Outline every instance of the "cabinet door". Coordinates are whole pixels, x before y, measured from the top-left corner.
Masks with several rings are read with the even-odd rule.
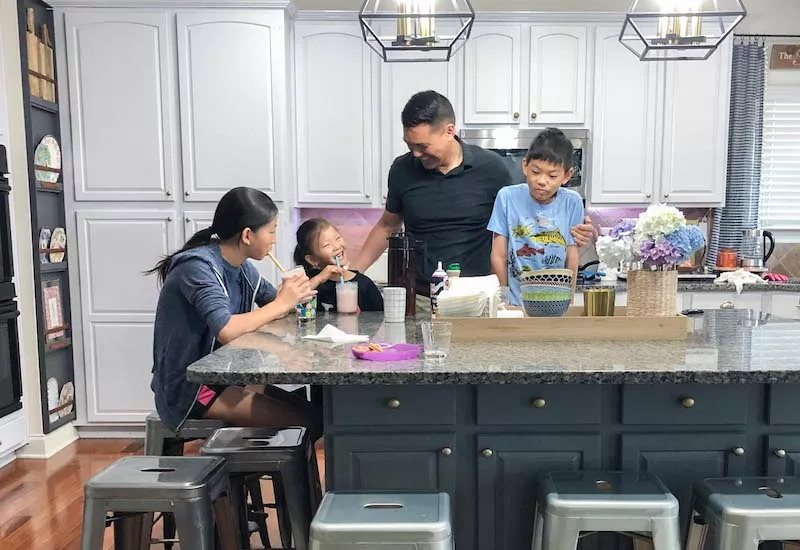
[[[189,240],[195,233],[203,229],[210,227],[213,221],[214,211],[188,211],[184,212],[183,224],[184,226],[184,242]],[[260,273],[271,283],[277,287],[280,281],[279,271],[273,262],[268,257],[260,261],[249,260],[255,265]],[[277,250],[272,253],[279,257],[279,261],[288,265],[288,259],[285,259]],[[282,225],[284,216],[279,215],[279,225]],[[285,234],[283,231],[279,230],[278,235]]]
[[[78,210],[76,214],[78,232],[77,245],[80,261],[80,289],[82,317],[82,344],[86,373],[88,421],[107,422],[141,422],[154,409],[153,395],[150,389],[152,357],[153,325],[159,290],[156,275],[142,276],[143,272],[153,267],[161,257],[176,250],[178,224],[171,210]]]
[[[655,178],[655,149],[657,81],[658,64],[641,62],[624,46],[619,43],[619,27],[598,27],[596,36],[595,59],[594,130],[592,143],[591,204],[646,204],[651,202]]]
[[[703,61],[679,61],[666,64],[666,80],[664,104],[664,130],[660,201],[679,204],[714,206],[723,204],[725,196],[729,116],[731,59],[731,41],[727,40],[710,59]]]
[[[333,478],[330,482],[335,483],[335,487],[327,487],[328,490],[385,491],[414,490],[437,490],[446,492],[455,498],[457,450],[455,444],[455,435],[451,433],[440,434],[336,435],[329,437],[332,444]]]
[[[796,293],[776,292],[772,294],[772,314],[778,317],[793,319],[800,319],[800,294]]]
[[[298,199],[300,203],[371,203],[375,177],[379,175],[374,167],[379,166],[380,158],[376,127],[378,100],[378,58],[364,42],[357,23],[332,23],[298,22],[295,29],[296,75],[296,96]]]
[[[541,472],[551,470],[566,470],[599,469],[601,465],[601,439],[599,435],[542,435],[516,434],[514,435],[478,435],[478,493],[479,541],[476,547],[514,550],[530,548],[533,535],[533,520],[536,476]]]
[[[785,435],[776,435],[768,436],[767,440],[768,444],[766,461],[767,469],[766,474],[770,476],[793,476],[800,475],[800,435],[794,434],[787,434]]]
[[[75,199],[79,201],[103,200],[114,201],[171,201],[177,177],[173,85],[173,70],[170,60],[170,35],[166,11],[93,10],[70,10],[65,15],[70,112],[74,173]]]
[[[268,193],[274,199],[278,198],[282,162],[290,152],[284,141],[275,139],[276,132],[283,136],[287,128],[285,85],[285,68],[284,25],[282,12],[225,11],[178,12],[177,17],[178,64],[179,69],[184,192],[187,200],[216,201],[229,189],[239,186],[258,188]]]
[[[559,124],[584,123],[586,92],[587,26],[578,25],[556,26],[543,25],[533,25],[530,31],[530,81],[529,114],[529,124]]]
[[[403,138],[403,130],[401,115],[403,108],[412,95],[420,91],[434,90],[454,101],[455,91],[455,65],[463,58],[460,50],[449,63],[386,63],[381,68],[381,88],[382,92],[381,111],[381,120],[383,132],[383,151],[381,181],[381,204],[385,204],[388,187],[388,173],[394,159],[409,152]]]
[[[668,433],[644,435],[636,434],[622,434],[622,470],[634,472],[645,472],[655,475],[661,479],[680,502],[681,509],[687,509],[691,494],[691,486],[694,481],[708,477],[740,476],[753,473],[745,470],[747,448],[744,445],[745,435],[736,433],[706,433],[700,434]]]
[[[474,25],[469,41],[464,45],[464,124],[494,123],[499,124],[516,124],[520,122],[521,48],[521,27],[517,25]]]

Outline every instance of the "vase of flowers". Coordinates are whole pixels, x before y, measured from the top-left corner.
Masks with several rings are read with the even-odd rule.
[[[598,238],[597,249],[599,259],[610,268],[617,268],[621,271],[627,271],[628,287],[627,316],[673,316],[676,312],[677,285],[678,277],[677,266],[687,260],[693,252],[705,246],[705,236],[698,226],[688,225],[682,212],[674,207],[660,204],[651,206],[636,219],[626,219],[617,223],[608,235]]]

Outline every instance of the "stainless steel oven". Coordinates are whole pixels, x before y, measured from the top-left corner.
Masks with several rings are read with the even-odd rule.
[[[542,130],[538,129],[527,129],[495,128],[493,129],[461,129],[460,136],[464,141],[494,152],[501,156],[518,182],[523,183],[526,179],[522,171],[522,162],[531,143]],[[574,148],[573,161],[574,174],[568,183],[563,186],[578,192],[585,199],[587,195],[585,171],[589,153],[589,132],[584,129],[564,129],[562,130],[572,143]]]

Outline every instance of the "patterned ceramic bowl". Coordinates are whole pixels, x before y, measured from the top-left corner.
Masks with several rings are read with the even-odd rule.
[[[522,285],[536,285],[557,286],[572,287],[573,271],[565,269],[547,269],[545,270],[525,272],[519,276]]]
[[[568,310],[573,297],[573,292],[571,287],[556,287],[544,285],[523,285],[521,288],[521,297],[526,314],[530,317],[559,317],[564,315]]]

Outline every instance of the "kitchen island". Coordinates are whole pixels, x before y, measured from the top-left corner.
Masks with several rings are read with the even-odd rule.
[[[320,316],[313,327],[299,327],[292,317],[240,338],[189,367],[189,379],[209,384],[309,384],[322,387],[324,396],[326,489],[441,489],[456,498],[454,524],[458,549],[506,550],[531,548],[534,478],[541,470],[602,468],[652,472],[663,479],[685,508],[692,480],[710,476],[773,474],[793,474],[800,459],[800,323],[753,310],[710,310],[693,319],[687,341],[528,343],[455,343],[446,361],[379,363],[355,360],[348,347],[300,340],[303,331],[314,332],[331,323],[348,332],[369,335],[372,341],[421,341],[419,319],[402,324],[384,324],[382,314]]]

